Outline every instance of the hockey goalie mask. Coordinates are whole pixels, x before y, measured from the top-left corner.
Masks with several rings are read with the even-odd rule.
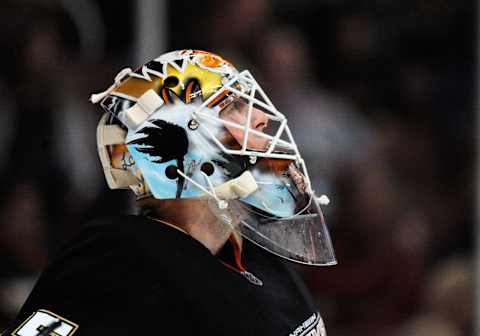
[[[215,54],[196,50],[182,50],[164,54],[134,71],[126,68],[117,76],[113,85],[103,93],[92,95],[92,102],[99,103],[107,113],[102,119],[97,132],[100,156],[108,183],[111,188],[131,188],[139,198],[150,197],[162,199],[207,197],[214,213],[224,222],[258,245],[278,255],[296,262],[318,265],[330,265],[336,263],[329,235],[316,197],[311,188],[307,170],[289,129],[286,118],[274,106],[250,73],[246,71],[238,72],[231,64]]]

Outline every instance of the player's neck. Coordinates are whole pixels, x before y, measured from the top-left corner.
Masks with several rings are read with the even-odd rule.
[[[232,233],[232,229],[218,219],[210,210],[207,199],[179,199],[165,200],[149,199],[140,202],[141,208],[148,209],[146,212],[149,217],[161,223],[172,226],[188,234],[204,245],[214,256],[221,249]]]

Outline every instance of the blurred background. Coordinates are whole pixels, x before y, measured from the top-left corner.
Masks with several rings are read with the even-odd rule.
[[[330,196],[331,203],[325,210],[340,265],[319,269],[299,267],[316,300],[330,336],[364,335],[457,336],[474,335],[474,217],[475,168],[476,46],[477,5],[474,1],[418,0],[389,1],[305,0],[168,1],[152,0],[125,1],[101,0],[1,0],[0,5],[1,36],[0,109],[0,331],[16,313],[49,257],[88,219],[106,214],[133,211],[130,192],[108,191],[97,157],[95,133],[101,110],[88,102],[89,95],[109,87],[116,73],[125,66],[137,66],[169,50],[188,48],[208,50],[221,54],[242,69],[248,68],[288,119],[300,149],[305,155],[316,192]]]

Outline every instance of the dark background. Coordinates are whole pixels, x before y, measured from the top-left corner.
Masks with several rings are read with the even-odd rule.
[[[170,50],[185,48],[209,50],[223,55],[240,69],[248,68],[287,118],[308,165],[316,192],[328,195],[332,202],[325,210],[340,265],[321,269],[299,267],[316,299],[330,335],[473,335],[474,247],[474,198],[476,47],[477,7],[473,1],[418,0],[394,1],[283,1],[158,1],[159,19],[144,38],[148,41],[164,36],[151,58]],[[87,102],[90,94],[107,88],[120,68],[140,65],[138,29],[141,18],[139,8],[146,1],[51,1],[3,0],[0,4],[0,60],[0,234],[0,329],[13,317],[51,254],[87,219],[105,214],[134,211],[130,193],[107,190],[96,152],[95,129],[101,111]]]

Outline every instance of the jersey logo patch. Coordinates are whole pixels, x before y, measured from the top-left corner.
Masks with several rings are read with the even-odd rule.
[[[301,324],[292,332],[288,336],[326,336],[326,332],[323,321],[319,313],[318,312],[313,314],[306,320]]]
[[[14,336],[69,336],[73,335],[78,328],[80,326],[56,314],[46,310],[41,309],[34,313],[21,324],[11,335]]]

